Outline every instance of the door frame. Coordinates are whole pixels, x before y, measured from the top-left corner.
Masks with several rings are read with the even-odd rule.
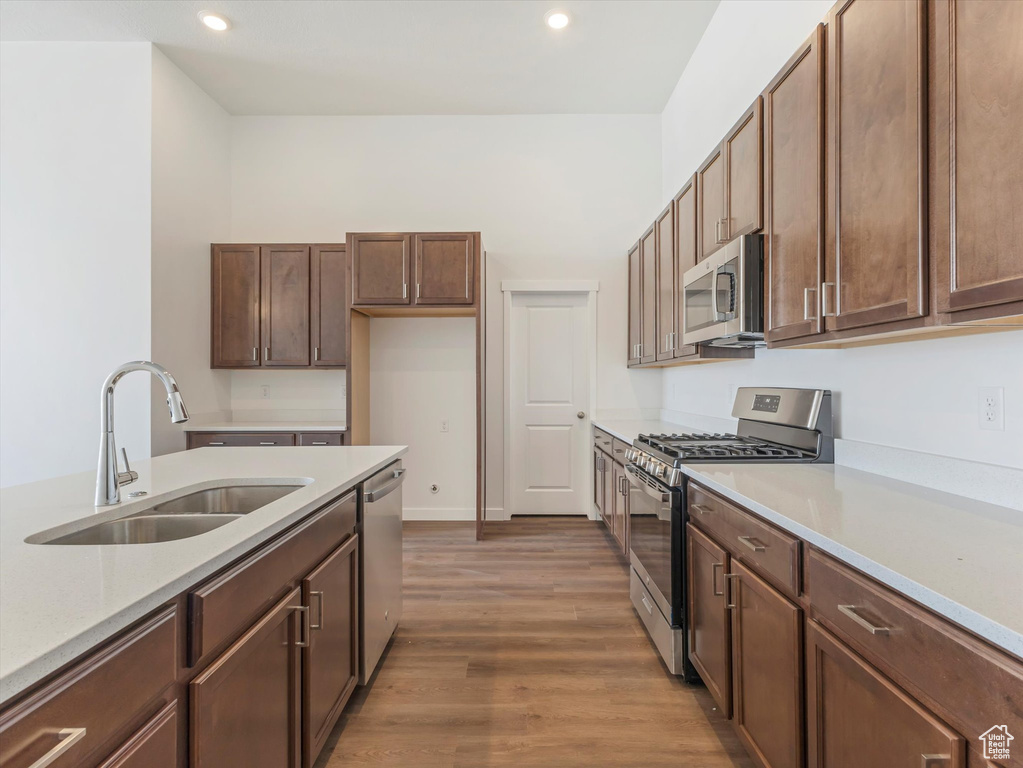
[[[596,341],[597,337],[597,293],[599,289],[599,280],[502,280],[500,289],[504,295],[503,324],[504,368],[503,374],[504,456],[503,464],[504,480],[503,504],[504,508],[504,519],[510,519],[513,513],[511,501],[511,404],[510,399],[511,347],[510,343],[512,300],[515,294],[586,294],[587,334],[587,345],[590,351],[589,370],[589,401],[586,406],[587,417],[584,421],[588,425],[592,425],[593,408],[596,401],[597,357]],[[586,471],[589,484],[588,488],[592,487],[592,462],[586,462]],[[591,504],[585,515],[587,519],[594,520],[599,519]]]

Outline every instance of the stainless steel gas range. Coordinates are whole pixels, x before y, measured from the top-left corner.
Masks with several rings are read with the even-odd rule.
[[[626,455],[626,472],[629,481],[630,547],[630,590],[632,602],[669,670],[689,681],[699,679],[688,658],[685,627],[686,601],[685,569],[686,481],[685,464],[747,462],[834,462],[831,392],[826,390],[778,388],[739,388],[731,415],[739,419],[736,434],[675,434],[639,435]]]

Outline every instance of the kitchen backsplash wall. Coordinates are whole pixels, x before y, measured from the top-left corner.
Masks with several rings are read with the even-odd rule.
[[[237,415],[239,411],[294,411],[307,410],[344,412],[346,405],[346,383],[344,370],[292,370],[231,370],[231,410]]]

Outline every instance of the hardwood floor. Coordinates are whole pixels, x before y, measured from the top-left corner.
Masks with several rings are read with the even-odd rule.
[[[488,524],[486,541],[475,542],[472,524],[407,522],[404,529],[404,618],[372,684],[356,692],[317,764],[318,768],[364,765],[427,768],[543,767],[746,768],[752,765],[703,686],[687,686],[666,671],[631,607],[626,562],[612,551],[601,523],[575,518],[542,517]]]

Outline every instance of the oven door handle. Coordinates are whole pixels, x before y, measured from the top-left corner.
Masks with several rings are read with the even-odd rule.
[[[662,503],[668,503],[672,500],[670,494],[653,488],[637,471],[630,466],[625,466],[625,472],[631,485],[642,491],[647,495],[657,500]]]

